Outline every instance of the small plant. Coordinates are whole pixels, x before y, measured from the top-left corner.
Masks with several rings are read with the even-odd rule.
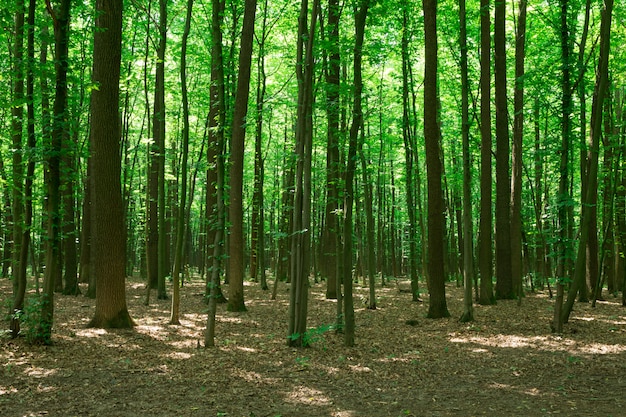
[[[297,340],[302,336],[302,346],[307,347],[316,342],[323,340],[323,334],[329,331],[335,330],[336,326],[334,325],[322,325],[315,328],[308,329],[303,335],[299,333],[295,333],[288,336],[290,340]]]
[[[42,312],[45,307],[45,303],[50,302],[43,299],[41,295],[36,295],[29,298],[26,303],[24,310],[14,313],[19,315],[18,319],[23,325],[26,331],[26,339],[28,343],[35,344],[41,343],[45,344],[49,344],[51,340],[51,323],[49,323],[42,318]]]
[[[296,359],[295,360],[298,365],[302,367],[308,367],[309,365],[310,358],[308,357],[296,357]]]

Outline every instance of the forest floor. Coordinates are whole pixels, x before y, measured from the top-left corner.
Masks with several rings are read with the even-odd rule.
[[[335,320],[336,302],[324,298],[324,283],[314,284],[309,297],[309,325],[313,342],[311,348],[289,348],[286,343],[288,284],[280,283],[276,302],[255,283],[245,283],[247,313],[229,313],[224,305],[218,306],[216,348],[203,349],[206,309],[203,299],[203,285],[200,279],[186,284],[181,292],[181,325],[169,325],[170,301],[154,300],[149,307],[144,306],[145,285],[130,279],[127,294],[129,310],[137,325],[133,330],[102,330],[85,328],[94,311],[95,301],[82,297],[55,295],[55,321],[52,346],[28,346],[24,337],[11,340],[7,331],[0,334],[0,416],[226,416],[230,417],[405,416],[626,416],[626,311],[612,295],[592,309],[589,304],[577,304],[563,335],[557,336],[549,331],[554,302],[543,291],[526,296],[519,307],[516,301],[500,301],[494,306],[475,306],[475,322],[463,324],[458,321],[462,311],[462,290],[451,283],[447,286],[450,319],[425,319],[429,300],[416,304],[394,284],[377,290],[378,310],[368,310],[363,302],[368,288],[355,287],[356,321],[356,347],[344,348],[342,336],[329,329]],[[0,302],[11,296],[9,280],[0,280]],[[1,329],[9,327],[4,320]]]

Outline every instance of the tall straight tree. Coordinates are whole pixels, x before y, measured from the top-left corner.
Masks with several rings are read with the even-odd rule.
[[[305,338],[308,304],[308,294],[310,266],[311,214],[311,184],[313,111],[313,75],[314,71],[313,50],[315,30],[319,5],[319,0],[315,0],[311,12],[311,21],[309,26],[308,21],[309,4],[307,0],[302,0],[298,22],[298,33],[296,59],[296,76],[298,80],[298,102],[296,126],[296,167],[294,205],[292,224],[292,236],[290,266],[290,274],[291,280],[287,342],[289,346],[306,346],[307,342]]]
[[[187,44],[190,31],[193,5],[193,0],[188,0],[185,23],[182,40],[180,66],[180,77],[183,115],[181,173],[180,172],[181,182],[179,190],[180,196],[180,203],[177,215],[176,224],[175,259],[173,271],[173,288],[170,324],[180,324],[179,316],[180,302],[180,274],[183,262],[184,249],[183,244],[185,237],[186,226],[185,223],[187,199],[187,183],[188,167],[189,145],[189,131],[190,127],[189,116],[189,104],[187,82]]]
[[[354,345],[355,333],[355,323],[353,299],[352,267],[353,251],[353,218],[354,186],[356,166],[359,129],[361,128],[363,121],[362,98],[363,83],[362,74],[362,52],[364,40],[366,21],[370,0],[361,0],[355,14],[355,39],[353,64],[354,82],[353,116],[350,129],[348,157],[345,177],[344,208],[344,221],[343,234],[344,238],[343,259],[344,310],[345,325],[344,330],[344,345],[350,347]]]
[[[526,19],[527,0],[520,0],[517,23],[515,57],[515,80],[514,103],[514,125],[512,153],[511,196],[511,216],[510,220],[511,246],[511,264],[512,284],[520,301],[522,294],[522,212],[522,153],[524,118],[524,69],[525,53]]]
[[[60,264],[60,230],[61,224],[60,201],[60,187],[61,171],[60,166],[62,143],[63,137],[67,136],[65,132],[67,128],[67,86],[69,24],[71,0],[61,0],[54,8],[47,2],[48,11],[52,18],[54,26],[55,44],[55,95],[53,107],[53,115],[51,141],[47,147],[48,154],[46,163],[47,169],[44,175],[46,186],[46,207],[47,217],[45,270],[41,306],[41,317],[35,342],[46,344],[51,342],[51,330],[54,312],[54,291]]]
[[[237,83],[237,89],[233,113],[230,164],[229,220],[231,224],[230,228],[229,251],[229,290],[228,311],[245,311],[243,285],[245,266],[244,255],[243,206],[243,181],[246,123],[250,80],[256,6],[256,0],[246,0],[245,5],[239,57],[239,69]]]
[[[463,266],[464,288],[464,311],[459,321],[466,322],[473,321],[473,309],[472,288],[474,271],[473,252],[472,215],[471,190],[471,159],[469,145],[469,133],[470,129],[469,118],[469,103],[467,37],[467,27],[466,4],[466,0],[459,0],[460,44],[461,62],[460,60],[461,74],[462,114],[462,148],[463,170],[463,209],[462,226],[464,238],[463,241]]]
[[[409,273],[411,284],[412,301],[419,301],[419,289],[417,269],[418,257],[417,248],[416,199],[414,195],[415,188],[414,177],[418,169],[415,165],[417,149],[417,141],[412,128],[412,120],[410,92],[412,85],[410,79],[409,34],[409,2],[403,2],[402,9],[402,40],[401,44],[402,52],[402,96],[403,108],[402,127],[406,165],[405,169],[406,193],[406,200],[408,216],[409,258]]]
[[[341,170],[340,151],[339,147],[340,135],[339,125],[340,121],[340,63],[339,26],[341,8],[338,0],[328,0],[327,36],[326,41],[328,52],[328,61],[325,73],[326,77],[327,148],[326,171],[326,202],[321,247],[321,262],[322,272],[326,278],[326,299],[336,299],[341,288],[338,284],[339,268],[339,249],[340,243],[338,238],[340,226],[338,212],[340,205],[340,188]],[[341,316],[341,308],[338,302],[338,315]]]
[[[479,262],[480,282],[479,303],[483,305],[495,304],[492,281],[493,271],[492,224],[492,151],[491,106],[491,37],[490,0],[480,0],[481,22],[481,49],[480,66],[481,70],[480,81],[480,117],[481,149],[480,158],[481,162],[480,183],[480,211],[479,234]]]
[[[507,99],[506,52],[506,1],[495,1],[494,30],[494,59],[496,122],[496,200],[495,206],[496,230],[495,242],[496,250],[496,297],[502,299],[514,298],[516,291],[513,287],[511,264],[510,213],[511,194],[509,165],[510,151]]]
[[[437,15],[437,0],[423,0],[424,22],[424,130],[426,157],[428,201],[428,266],[430,300],[427,318],[441,318],[450,316],[447,306],[445,292],[446,275],[444,266],[445,260],[445,229],[443,189],[442,184],[443,166],[441,146],[441,135],[439,115],[438,76],[437,77],[438,65]]]
[[[255,282],[259,277],[262,290],[268,290],[265,267],[265,218],[264,195],[265,165],[265,158],[263,154],[263,130],[265,97],[267,88],[267,77],[265,67],[265,48],[267,39],[269,35],[268,22],[268,0],[264,0],[262,21],[260,33],[257,37],[258,41],[257,80],[256,103],[255,144],[254,185],[251,221],[250,276]]]
[[[211,268],[217,268],[221,274],[222,261],[221,256],[221,247],[214,246],[214,241],[219,246],[223,245],[223,232],[224,222],[219,222],[219,216],[225,214],[220,211],[225,209],[223,202],[223,192],[220,188],[218,178],[219,170],[223,168],[224,137],[225,117],[225,97],[222,31],[223,16],[225,4],[223,0],[217,0],[212,3],[211,22],[211,71],[210,100],[208,118],[208,134],[207,159],[208,163],[207,174],[206,202],[207,265]],[[220,285],[220,275],[218,275],[215,286],[220,301],[225,302]],[[212,273],[207,275],[207,288],[206,295],[210,296],[211,290],[211,279]],[[219,232],[220,239],[216,240],[216,236]],[[214,259],[216,252],[219,256]]]
[[[13,60],[12,64],[13,70],[13,102],[11,106],[12,167],[13,174],[12,203],[13,236],[12,255],[13,289],[14,296],[12,313],[23,308],[26,285],[26,275],[21,273],[20,263],[21,243],[23,235],[24,223],[23,192],[24,188],[23,179],[24,174],[22,153],[24,108],[24,43],[25,9],[24,0],[17,0],[16,5],[13,47]]]
[[[213,347],[215,343],[215,331],[217,302],[224,299],[220,286],[220,280],[222,269],[223,240],[225,225],[224,182],[225,171],[224,162],[225,157],[224,152],[225,139],[224,134],[225,117],[224,104],[225,91],[224,86],[224,73],[222,51],[223,51],[221,25],[223,20],[224,0],[212,1],[211,40],[211,70],[210,107],[208,116],[209,134],[209,143],[207,147],[207,158],[209,167],[207,171],[206,203],[207,219],[207,246],[209,271],[207,280],[208,304],[207,327],[205,334],[205,347]]]
[[[557,287],[557,292],[552,326],[552,330],[557,333],[561,333],[563,324],[562,311],[565,281],[572,251],[569,233],[570,228],[568,210],[571,198],[569,194],[569,165],[571,126],[570,120],[572,101],[572,96],[569,61],[570,57],[570,38],[568,22],[569,0],[560,0],[560,36],[562,73],[561,84],[561,142],[559,172],[559,187],[557,197],[558,212],[557,216],[559,229],[558,242]]]
[[[562,312],[562,322],[566,323],[570,316],[577,293],[585,283],[586,263],[586,252],[590,226],[594,214],[590,207],[597,197],[599,146],[602,132],[604,101],[608,90],[609,80],[609,61],[611,26],[613,6],[613,0],[604,0],[604,6],[602,13],[600,32],[600,50],[594,90],[590,128],[591,139],[587,159],[588,185],[582,203],[583,208],[580,229],[579,243],[573,279],[568,292],[568,296]]]
[[[88,326],[100,328],[129,328],[135,325],[127,310],[125,288],[126,264],[126,237],[125,218],[121,184],[121,174],[119,94],[122,36],[122,20],[123,0],[96,0],[96,29],[94,33],[94,53],[92,77],[98,88],[91,91],[91,134],[90,138],[92,155],[92,241],[93,271],[97,284],[95,313]]]

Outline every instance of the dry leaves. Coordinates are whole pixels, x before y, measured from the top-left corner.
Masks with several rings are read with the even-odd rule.
[[[475,306],[475,322],[460,324],[462,290],[451,284],[447,287],[451,319],[426,320],[427,303],[411,303],[409,294],[400,293],[395,285],[377,289],[379,309],[372,311],[359,304],[357,311],[357,347],[343,348],[341,335],[327,328],[335,322],[335,301],[324,299],[324,283],[314,285],[310,293],[309,326],[317,337],[313,347],[295,350],[286,346],[288,290],[285,283],[279,285],[278,300],[274,301],[254,283],[246,283],[246,313],[230,313],[219,306],[216,349],[201,348],[207,315],[199,279],[181,289],[181,326],[169,325],[169,301],[158,301],[147,307],[143,305],[143,284],[133,281],[128,284],[128,307],[138,326],[133,330],[101,330],[84,328],[93,313],[94,301],[81,297],[56,295],[54,345],[49,347],[29,347],[23,338],[12,340],[4,333],[0,339],[0,416],[72,416],[76,415],[119,416],[301,416],[540,416],[557,414],[571,416],[624,416],[626,384],[626,310],[611,296],[594,308],[579,303],[562,336],[549,333],[553,302],[543,294],[529,294],[518,308],[516,301],[501,301],[495,306]],[[2,280],[0,290],[4,298],[10,297],[10,282]],[[367,288],[356,287],[355,300],[367,298]],[[414,326],[407,325],[406,320],[414,320]]]

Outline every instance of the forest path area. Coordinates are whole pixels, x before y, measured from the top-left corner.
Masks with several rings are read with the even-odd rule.
[[[203,349],[207,307],[203,301],[203,283],[197,279],[181,288],[181,325],[169,325],[170,301],[154,300],[150,306],[144,306],[144,284],[130,279],[127,285],[128,308],[137,325],[134,330],[106,330],[85,328],[94,311],[94,300],[83,297],[55,295],[55,322],[52,346],[29,346],[23,337],[13,340],[3,331],[0,340],[0,416],[226,416],[230,417],[405,416],[626,416],[626,311],[612,295],[592,309],[589,304],[578,304],[562,337],[549,333],[554,303],[542,292],[528,295],[518,307],[516,301],[500,301],[494,306],[475,306],[475,322],[465,324],[457,322],[462,312],[462,289],[449,282],[446,288],[451,319],[426,320],[428,296],[423,303],[411,302],[409,294],[399,292],[395,285],[377,289],[378,310],[366,310],[367,287],[355,286],[357,346],[344,348],[341,335],[329,328],[335,321],[335,301],[324,299],[325,283],[313,285],[309,299],[309,322],[312,347],[299,349],[286,347],[286,329],[289,292],[286,284],[280,283],[276,302],[255,283],[245,283],[247,313],[231,313],[219,304],[215,348]],[[10,281],[0,280],[0,301],[11,297]]]

